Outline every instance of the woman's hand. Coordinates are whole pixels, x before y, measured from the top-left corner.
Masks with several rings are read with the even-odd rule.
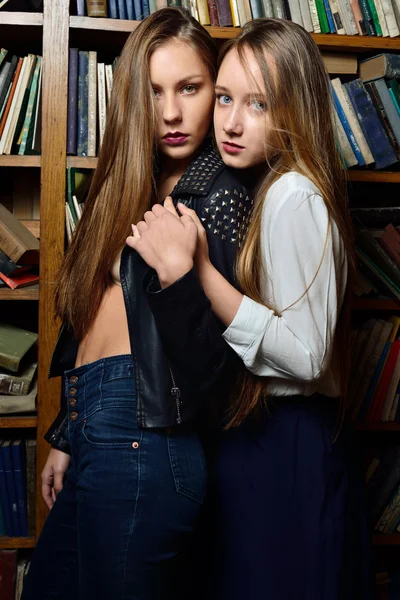
[[[156,270],[162,287],[167,287],[191,270],[193,266],[193,259],[195,254],[197,241],[197,227],[190,216],[185,215],[180,218],[159,204],[155,204],[152,210],[145,213],[144,220],[132,226],[133,235],[127,238],[126,243],[140,254],[148,265]]]
[[[200,276],[202,272],[210,263],[209,249],[206,232],[197,214],[194,210],[187,207],[183,203],[178,203],[178,209],[182,216],[189,216],[195,224],[197,228],[197,243],[195,257],[195,264],[197,270]],[[164,204],[167,208],[167,199]],[[170,202],[173,208],[172,199]]]
[[[64,476],[69,466],[70,460],[70,455],[54,448],[51,449],[44,468],[41,475],[42,483],[42,496],[48,508],[51,509],[55,501],[58,494],[62,490],[63,484]]]

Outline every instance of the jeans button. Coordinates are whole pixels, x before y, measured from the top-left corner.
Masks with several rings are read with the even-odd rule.
[[[71,412],[69,416],[70,416],[70,420],[75,421],[77,419],[78,415],[78,413],[74,411],[72,412]]]
[[[77,401],[75,398],[69,398],[68,402],[69,404],[69,406],[74,407],[76,405]]]
[[[70,396],[74,396],[76,394],[77,390],[75,388],[71,388],[69,391]]]
[[[69,379],[69,383],[73,385],[77,383],[78,379],[78,377],[76,376],[71,376]]]

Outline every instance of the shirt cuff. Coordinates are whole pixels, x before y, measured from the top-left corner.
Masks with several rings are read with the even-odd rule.
[[[232,322],[223,334],[224,339],[232,348],[239,357],[244,360],[246,354],[250,347],[254,344],[255,340],[265,335],[267,327],[273,316],[274,312],[266,307],[254,301],[247,296],[243,296],[240,306]]]

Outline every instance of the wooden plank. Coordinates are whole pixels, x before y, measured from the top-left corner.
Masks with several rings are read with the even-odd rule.
[[[400,431],[400,424],[396,422],[382,422],[365,422],[355,423],[354,427],[356,430],[361,431],[379,432]]]
[[[366,298],[359,298],[355,297],[352,301],[352,308],[359,310],[376,310],[399,311],[400,309],[400,301],[393,299]]]
[[[39,285],[35,284],[24,288],[15,289],[15,290],[8,288],[0,288],[0,300],[39,300]]]
[[[7,11],[0,11],[0,25],[14,25],[27,26],[25,25],[34,26],[43,26],[43,14],[41,13],[14,12]]]
[[[47,375],[53,348],[57,337],[58,325],[54,319],[54,283],[64,254],[64,219],[66,148],[69,28],[69,3],[64,0],[44,0],[43,40],[42,155],[40,211],[41,223],[39,322],[38,401],[36,531],[40,533],[48,512],[40,494],[40,476],[49,452],[49,447],[43,436],[59,411],[60,403],[60,380],[56,379],[48,380]]]
[[[41,167],[41,156],[29,156],[7,155],[0,155],[0,166],[15,167]]]
[[[400,183],[400,172],[371,171],[353,170],[355,171],[348,171],[347,176],[348,180],[355,182],[367,182],[390,183]]]
[[[36,544],[36,539],[32,537],[22,538],[10,538],[5,536],[0,538],[0,549],[8,549],[29,548],[34,548]]]
[[[91,157],[71,156],[67,156],[67,167],[95,169],[97,165],[98,159],[97,157]]]
[[[400,50],[400,38],[389,38],[362,36],[355,35],[355,36],[331,34],[311,34],[311,36],[319,47],[337,48],[341,52],[349,51],[372,50]]]
[[[384,546],[393,545],[400,545],[400,534],[374,534],[372,537],[372,541],[374,546],[381,546],[386,545]]]
[[[33,415],[31,416],[0,416],[0,428],[35,428],[37,425],[37,417]]]
[[[123,32],[132,32],[140,23],[140,21],[99,18],[72,16],[70,18],[70,28],[87,29],[104,31]]]

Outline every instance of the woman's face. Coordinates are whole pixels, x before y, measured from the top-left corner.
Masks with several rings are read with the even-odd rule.
[[[198,149],[208,132],[211,124],[214,95],[214,83],[206,65],[196,51],[185,43],[177,40],[171,40],[156,50],[152,55],[150,61],[150,76],[156,100],[156,107],[158,115],[158,134],[159,150],[168,158],[181,161],[190,158]]]
[[[265,108],[265,89],[261,72],[252,52],[246,49],[245,53],[247,61],[246,71],[243,66],[236,50],[232,49],[223,60],[219,70],[216,85],[216,98],[214,114],[214,126],[217,145],[225,164],[231,167],[241,169],[257,166],[266,161],[265,144],[271,131],[271,120]]]

